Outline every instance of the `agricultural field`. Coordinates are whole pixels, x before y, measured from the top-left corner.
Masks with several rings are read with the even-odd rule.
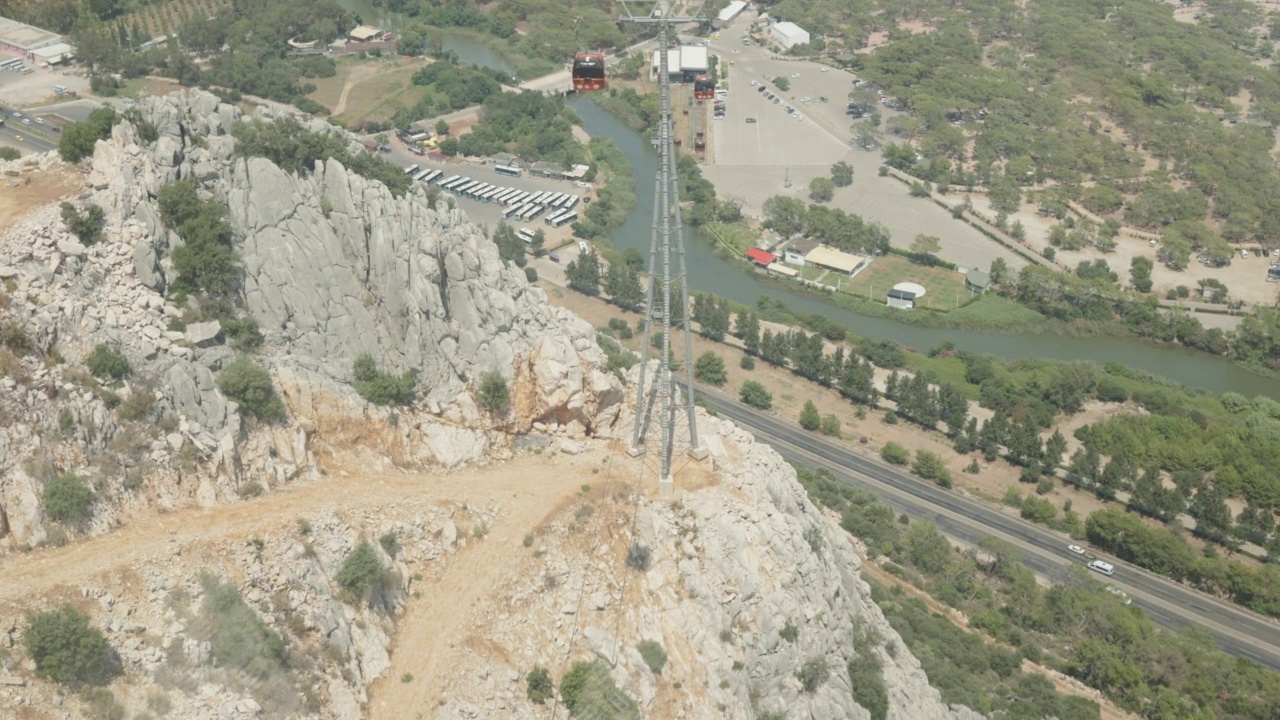
[[[182,23],[191,18],[200,16],[211,17],[224,8],[230,7],[230,0],[167,0],[154,4],[144,6],[123,16],[119,21],[132,32],[136,26],[153,39],[175,32]]]

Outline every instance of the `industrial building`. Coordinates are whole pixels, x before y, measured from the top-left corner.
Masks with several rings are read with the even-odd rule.
[[[852,277],[868,265],[871,260],[870,256],[861,256],[848,253],[819,245],[805,255],[805,265],[813,267],[818,267]]]
[[[0,17],[0,51],[40,65],[55,65],[66,61],[74,56],[74,48],[64,42],[63,38],[59,34],[6,18]]]
[[[810,34],[794,23],[786,21],[773,24],[769,28],[770,39],[788,50],[797,45],[808,44],[810,40]]]
[[[735,18],[746,8],[747,4],[744,0],[733,0],[724,9],[723,8],[712,22],[713,29],[721,29],[730,25]]]

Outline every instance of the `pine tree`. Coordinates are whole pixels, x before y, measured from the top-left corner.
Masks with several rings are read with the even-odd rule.
[[[894,369],[886,380],[885,397],[896,400],[897,396],[897,390],[900,379],[898,372]]]
[[[807,400],[800,414],[799,419],[800,424],[805,430],[814,431],[820,427],[822,420],[821,416],[815,405],[811,400]]]

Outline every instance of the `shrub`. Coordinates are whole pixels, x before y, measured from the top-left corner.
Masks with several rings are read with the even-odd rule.
[[[69,433],[75,428],[75,418],[70,408],[63,407],[59,412],[58,419],[59,430],[64,433]]]
[[[284,419],[286,415],[284,405],[275,391],[270,374],[247,358],[241,357],[225,368],[219,376],[217,382],[219,390],[228,398],[238,403],[240,412],[267,422],[274,422]]]
[[[560,694],[571,716],[593,720],[600,718],[637,720],[641,717],[636,702],[616,686],[607,667],[603,662],[597,660],[589,662],[577,661],[562,680],[560,686]]]
[[[524,270],[527,282],[532,283],[537,282],[539,277],[536,269],[530,266],[526,266]]]
[[[812,693],[828,678],[829,672],[824,658],[820,656],[815,656],[804,663],[800,670],[796,672],[796,677],[801,683],[803,690],[807,693]]]
[[[952,487],[952,477],[939,456],[935,453],[919,449],[916,454],[916,459],[912,466],[913,472],[925,479],[934,481],[942,487],[948,488]]]
[[[7,147],[0,147],[0,160],[6,161],[10,161],[18,159],[21,157],[21,152],[15,148],[5,146]]]
[[[492,415],[501,416],[508,412],[510,405],[510,391],[506,379],[498,371],[489,371],[482,375],[480,383],[479,404],[481,408]]]
[[[360,354],[353,363],[354,387],[359,395],[367,401],[379,405],[409,405],[413,402],[416,383],[416,376],[410,371],[398,377],[379,369],[374,359],[368,354]]]
[[[95,204],[90,206],[82,216],[71,203],[63,201],[61,205],[61,215],[64,223],[69,231],[76,235],[81,244],[88,246],[94,245],[100,240],[102,231],[105,225],[105,215],[101,207]]]
[[[651,559],[651,552],[649,548],[637,542],[633,542],[629,550],[626,562],[627,566],[633,569],[643,572],[649,570]]]
[[[46,484],[43,494],[46,514],[54,521],[70,524],[85,523],[92,515],[91,507],[93,500],[92,493],[87,485],[75,475],[65,474],[54,478]]]
[[[92,155],[97,141],[109,137],[112,126],[119,120],[116,112],[109,106],[103,106],[94,110],[85,121],[72,123],[64,128],[58,143],[58,151],[64,161],[71,163],[75,163],[86,157]]]
[[[724,359],[718,354],[712,351],[707,351],[698,357],[694,366],[694,377],[698,382],[720,387],[727,383],[728,378]]]
[[[265,491],[261,483],[254,481],[250,481],[240,486],[237,492],[238,497],[243,500],[247,500],[260,497]]]
[[[668,659],[668,657],[662,645],[656,641],[650,640],[643,640],[637,644],[637,649],[644,660],[646,664],[655,675],[660,675]]]
[[[831,437],[841,437],[841,423],[835,414],[828,414],[822,418],[820,430],[823,435]]]
[[[539,665],[533,668],[526,677],[527,687],[527,696],[533,703],[541,705],[553,697],[554,689],[550,675],[546,668]]]
[[[821,425],[821,416],[814,403],[810,400],[806,400],[799,417],[799,422],[802,428],[809,431],[816,431]]]
[[[393,559],[396,557],[399,547],[398,536],[393,532],[388,532],[379,538],[379,544],[388,555]]]
[[[342,588],[355,597],[361,597],[368,591],[381,584],[383,575],[383,570],[375,549],[366,541],[362,541],[345,559],[335,579]]]
[[[127,710],[125,706],[119,702],[111,691],[104,687],[85,689],[81,696],[86,711],[85,716],[91,720],[125,720]]]
[[[895,442],[889,442],[881,449],[881,457],[887,462],[897,465],[906,465],[910,459],[910,453],[901,445]]]
[[[0,344],[7,348],[17,355],[22,355],[34,349],[34,343],[22,325],[15,321],[7,321],[0,329]]]
[[[117,345],[104,343],[96,346],[86,358],[85,363],[89,370],[95,377],[105,380],[119,380],[129,373],[130,366],[127,358]]]
[[[204,591],[200,612],[194,627],[196,636],[210,643],[213,661],[219,667],[238,671],[261,680],[284,668],[286,653],[284,642],[278,634],[267,626],[243,600],[237,587],[229,581],[223,582],[210,573],[201,572],[200,583]]]
[[[741,401],[745,404],[753,408],[760,410],[770,410],[772,406],[772,395],[765,386],[756,381],[748,380],[743,383],[740,392]]]
[[[779,631],[779,636],[780,638],[789,642],[795,642],[798,638],[798,629],[794,624],[791,619],[788,619],[785,624],[783,629]]]
[[[113,651],[102,632],[90,625],[90,618],[68,605],[58,610],[42,613],[29,618],[24,637],[27,653],[36,665],[36,674],[40,677],[67,685],[99,684],[107,681],[119,671],[114,662]]]
[[[246,317],[237,319],[231,318],[220,318],[221,327],[226,336],[231,347],[240,352],[251,352],[257,349],[263,344],[264,340],[257,323],[253,318]]]
[[[740,360],[740,368],[750,371],[755,369],[755,359],[750,355],[743,355]]]

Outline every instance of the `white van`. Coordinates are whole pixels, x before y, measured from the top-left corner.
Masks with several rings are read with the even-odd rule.
[[[1108,576],[1112,576],[1114,573],[1114,566],[1107,562],[1100,560],[1095,560],[1088,563],[1087,568]]]

